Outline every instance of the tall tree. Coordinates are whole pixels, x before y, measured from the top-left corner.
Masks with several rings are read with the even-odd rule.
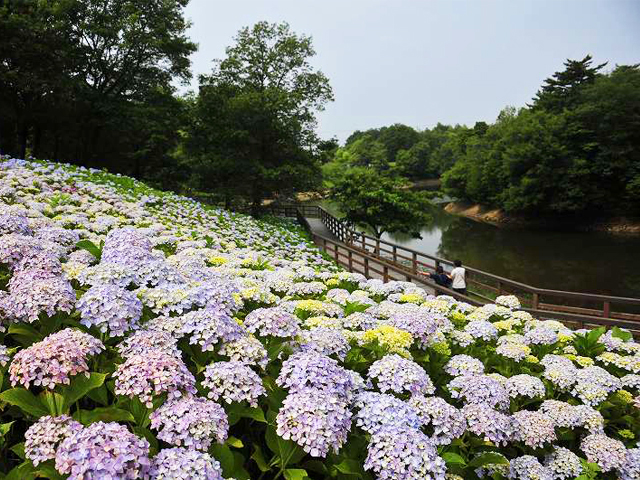
[[[254,209],[258,209],[263,199],[273,195],[308,188],[319,179],[319,166],[313,150],[318,141],[315,131],[317,112],[333,99],[332,90],[325,75],[311,66],[310,60],[315,54],[310,37],[293,33],[287,23],[275,24],[260,22],[250,28],[243,28],[235,38],[235,45],[226,49],[226,58],[219,60],[211,75],[201,76],[194,123],[190,131],[189,151],[201,165],[210,164],[210,187],[223,187],[231,194],[239,194],[249,199]]]
[[[593,61],[591,55],[587,55],[581,60],[568,60],[564,62],[565,70],[556,72],[550,77],[545,80],[541,88],[534,97],[532,107],[535,109],[541,109],[557,113],[562,111],[567,108],[571,108],[575,106],[580,92],[583,87],[594,82],[601,69],[607,65],[607,62],[592,67]]]
[[[374,234],[379,239],[384,232],[397,232],[409,234],[419,238],[421,228],[432,219],[429,213],[429,203],[425,192],[415,192],[408,190],[401,180],[378,173],[371,169],[359,167],[348,170],[336,183],[331,192],[333,197],[338,203],[347,220],[355,224],[367,226]]]

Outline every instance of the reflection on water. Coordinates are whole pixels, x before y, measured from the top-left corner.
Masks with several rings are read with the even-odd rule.
[[[436,207],[433,224],[421,230],[422,239],[414,239],[402,234],[383,235],[384,239],[430,254],[434,254],[449,259],[459,259],[470,266],[524,283],[545,288],[623,296],[640,297],[640,237],[593,232],[562,232],[503,229],[449,214]]]
[[[429,254],[452,260],[458,258],[466,265],[520,282],[543,288],[632,297],[640,297],[640,236],[629,236],[592,232],[560,232],[528,230],[501,229],[464,218],[448,214],[438,207],[434,207],[432,224],[424,227],[421,232],[422,239],[415,239],[403,234],[383,234],[383,239]],[[337,213],[334,205],[321,202],[328,210]]]

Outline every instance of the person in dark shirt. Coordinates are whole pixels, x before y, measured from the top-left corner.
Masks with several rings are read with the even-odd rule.
[[[450,288],[452,281],[450,277],[444,272],[443,267],[439,265],[436,269],[436,273],[431,273],[428,275],[431,279],[435,281],[436,284],[447,288]]]

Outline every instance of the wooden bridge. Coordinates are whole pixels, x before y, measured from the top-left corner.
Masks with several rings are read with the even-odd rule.
[[[396,280],[410,281],[432,293],[449,295],[474,305],[493,303],[496,296],[510,294],[518,298],[524,310],[539,318],[553,318],[577,328],[589,328],[601,325],[626,328],[640,335],[640,298],[631,298],[546,289],[528,285],[466,266],[468,291],[466,296],[435,284],[428,275],[440,265],[447,270],[453,266],[453,262],[373,237],[357,231],[319,206],[301,205],[281,205],[269,207],[270,214],[294,218],[307,230],[314,242],[338,263],[349,271],[363,274],[366,278],[379,278],[385,281]]]

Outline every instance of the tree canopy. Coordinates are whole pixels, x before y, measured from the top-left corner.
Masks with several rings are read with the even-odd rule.
[[[235,39],[235,44],[226,50],[227,57],[218,61],[212,73],[201,77],[199,93],[195,100],[193,120],[188,132],[187,150],[193,164],[206,174],[200,176],[203,190],[223,190],[227,196],[241,196],[247,198],[256,209],[265,197],[311,188],[319,181],[320,174],[317,150],[319,140],[315,134],[316,112],[323,109],[325,104],[334,98],[326,75],[312,67],[309,61],[315,54],[310,37],[293,33],[287,23],[275,24],[260,22],[250,28],[243,28]]]

